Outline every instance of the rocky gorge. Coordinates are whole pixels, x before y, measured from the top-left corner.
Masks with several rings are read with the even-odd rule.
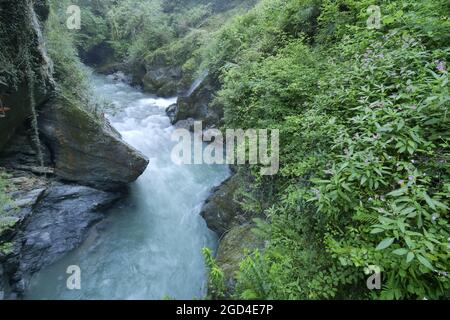
[[[47,54],[41,27],[48,15],[47,1],[20,1],[2,2],[0,25],[2,31],[1,44],[4,49],[2,60],[3,66],[10,66],[10,70],[3,70],[0,85],[2,108],[7,111],[0,121],[0,164],[4,178],[5,196],[9,199],[0,220],[0,298],[19,298],[27,286],[29,277],[38,270],[52,263],[84,241],[89,227],[103,218],[101,212],[126,195],[127,184],[136,180],[148,166],[148,159],[123,141],[120,136],[108,123],[107,119],[95,119],[80,106],[70,104],[55,98],[56,83],[53,77],[52,62]],[[15,70],[17,51],[26,57],[29,70]],[[23,35],[13,30],[17,25],[28,26],[29,30]]]
[[[223,107],[213,102],[216,93],[220,87],[218,80],[206,70],[200,72],[196,79],[187,87],[183,80],[183,74],[180,66],[168,66],[164,59],[157,60],[154,65],[138,66],[115,63],[99,61],[97,66],[93,65],[99,72],[106,73],[122,74],[127,73],[131,74],[131,82],[142,87],[144,91],[163,96],[173,96],[178,95],[177,101],[165,110],[174,127],[187,129],[193,131],[195,121],[202,121],[205,130],[212,128],[220,128],[223,124]],[[232,293],[240,263],[254,249],[264,249],[265,242],[255,235],[252,230],[255,226],[253,220],[254,216],[250,213],[244,214],[236,198],[243,178],[237,170],[233,170],[232,176],[219,186],[213,189],[201,210],[201,214],[210,229],[219,236],[219,246],[217,250],[217,263],[224,272],[228,293]]]
[[[6,116],[0,119],[0,168],[4,176],[5,192],[8,201],[0,218],[0,299],[13,299],[22,298],[29,285],[32,275],[53,264],[82,244],[87,238],[92,227],[105,218],[107,210],[126,197],[129,184],[141,176],[149,164],[147,157],[124,141],[119,133],[103,115],[92,115],[81,106],[60,98],[57,94],[58,84],[54,77],[53,62],[47,53],[42,27],[49,14],[48,1],[34,1],[21,0],[16,3],[2,3],[1,17],[13,17],[16,24],[29,26],[28,34],[22,35],[12,32],[14,24],[8,25],[1,18],[0,23],[5,33],[1,39],[3,47],[15,47],[29,55],[29,70],[18,74],[18,79],[0,78],[0,93],[2,106],[9,108]],[[194,121],[203,121],[205,128],[219,128],[223,123],[223,108],[212,101],[219,86],[218,80],[206,70],[199,73],[196,79],[184,73],[181,67],[165,59],[154,59],[151,63],[132,65],[115,62],[111,55],[111,48],[105,45],[88,53],[79,53],[83,60],[100,73],[112,73],[121,71],[116,80],[122,80],[124,73],[130,74],[132,84],[141,86],[143,90],[163,97],[178,96],[176,103],[169,106],[166,111],[174,127],[192,127]],[[213,190],[200,211],[208,226],[220,239],[217,251],[217,262],[224,272],[229,293],[235,284],[240,261],[252,250],[264,248],[265,243],[252,232],[254,226],[252,213],[242,211],[239,202],[239,194],[242,176],[236,170],[230,178]],[[5,60],[15,64],[14,49],[5,53]]]

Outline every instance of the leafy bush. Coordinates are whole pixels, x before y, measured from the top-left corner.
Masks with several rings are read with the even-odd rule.
[[[243,189],[253,191],[242,204],[244,211],[254,208],[265,213],[266,221],[258,223],[260,232],[270,242],[264,252],[256,251],[242,262],[235,293],[235,298],[254,299],[441,299],[449,296],[449,184],[448,50],[450,22],[443,13],[448,12],[448,0],[412,0],[263,0],[251,11],[230,19],[224,11],[228,7],[219,1],[179,1],[121,0],[113,3],[110,11],[96,1],[92,3],[87,18],[89,27],[99,24],[100,31],[97,38],[77,38],[86,49],[101,41],[110,43],[119,57],[133,64],[145,63],[183,66],[187,85],[197,70],[209,69],[211,77],[222,85],[213,104],[224,108],[226,126],[232,128],[269,128],[281,130],[280,173],[274,177],[261,177],[255,165],[240,171],[252,175],[251,184]],[[59,30],[55,18],[50,18],[48,35],[51,55],[55,61],[57,77],[63,85],[65,95],[87,102],[82,72],[74,72],[79,64],[74,52],[73,37]],[[205,250],[204,255],[210,271],[209,285],[211,298],[222,298],[225,293],[224,275],[213,259],[210,251]],[[366,269],[376,265],[381,269],[383,288],[379,291],[369,291],[366,286]],[[379,29],[367,29],[370,5],[380,5],[382,18]],[[215,32],[220,23],[225,25]]]
[[[224,297],[225,287],[225,277],[223,272],[218,266],[216,262],[210,249],[205,247],[202,251],[205,259],[206,265],[209,271],[208,284],[208,297],[211,299],[220,299]]]
[[[66,28],[66,9],[70,3],[66,0],[62,1],[50,0],[50,14],[45,26],[45,35],[48,52],[54,64],[54,76],[57,87],[55,98],[59,99],[62,104],[67,104],[74,105],[87,111],[97,120],[102,121],[103,117],[102,114],[104,107],[103,103],[96,100],[94,95],[91,90],[88,79],[90,71],[80,62],[75,44],[78,33],[72,32]]]
[[[264,1],[255,9],[224,27],[209,48],[210,66],[222,80],[223,86],[216,101],[225,107],[226,126],[233,128],[276,128],[281,130],[281,167],[279,175],[272,178],[258,177],[258,171],[250,167],[260,188],[266,191],[262,200],[271,205],[267,212],[269,249],[244,260],[235,296],[243,298],[295,299],[344,298],[419,299],[424,298],[438,299],[448,296],[450,285],[448,277],[449,182],[448,55],[448,20],[440,15],[445,5],[443,1],[379,1],[383,16],[381,29],[370,30],[365,26],[369,15],[367,9],[372,1],[331,1]],[[365,270],[372,265],[380,267],[383,279],[383,290],[367,291]]]
[[[132,63],[138,61],[148,53],[168,43],[173,37],[173,31],[168,24],[168,17],[162,13],[162,8],[161,1],[149,0],[140,0],[138,1],[126,0],[121,1],[107,13],[107,19],[111,28],[112,37],[112,44],[119,54],[128,58]]]

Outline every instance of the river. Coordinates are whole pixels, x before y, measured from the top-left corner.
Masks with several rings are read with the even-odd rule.
[[[31,299],[191,299],[204,297],[206,290],[206,269],[201,251],[203,247],[216,248],[217,238],[208,228],[199,213],[212,188],[225,180],[230,173],[226,166],[195,165],[178,166],[171,161],[170,154],[175,143],[170,140],[174,129],[165,113],[165,109],[176,99],[162,99],[143,93],[138,89],[104,76],[92,75],[92,84],[95,94],[113,103],[117,111],[107,115],[111,123],[122,135],[124,140],[145,154],[150,160],[150,165],[143,175],[131,187],[130,197],[108,212],[107,218],[92,229],[88,238],[81,246],[51,266],[35,274],[25,297]],[[68,290],[66,283],[68,277],[67,268],[72,265],[78,266],[81,271],[81,290]]]

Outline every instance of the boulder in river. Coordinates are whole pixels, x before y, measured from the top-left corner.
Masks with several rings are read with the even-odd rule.
[[[205,220],[209,228],[215,232],[220,236],[224,235],[229,230],[234,226],[242,224],[249,220],[242,211],[239,205],[234,199],[236,192],[241,184],[239,175],[234,175],[226,181],[220,186],[214,189],[212,195],[208,198],[201,211],[201,215]]]
[[[176,103],[171,105],[166,109],[166,113],[169,118],[170,118],[171,123],[175,123],[177,116],[178,110],[178,106]]]
[[[154,66],[152,67],[147,67],[147,71],[145,75],[142,80],[144,90],[151,92],[159,96],[166,97],[176,96],[178,92],[177,82],[181,79],[182,75],[182,71],[181,67],[163,66]]]
[[[121,140],[120,134],[111,127],[106,119],[96,119],[90,114],[80,108],[69,103],[63,104],[53,101],[43,106],[39,120],[39,126],[44,140],[51,150],[55,167],[55,174],[60,178],[101,189],[111,190],[120,188],[127,184],[136,180],[145,170],[149,161],[143,154]]]
[[[264,249],[265,245],[265,241],[256,235],[252,230],[255,226],[251,214],[243,212],[239,203],[238,189],[243,185],[242,179],[244,179],[241,174],[237,173],[220,186],[213,190],[213,192],[202,208],[201,214],[204,218],[209,228],[217,233],[220,239],[216,260],[219,267],[224,271],[227,297],[232,292],[236,282],[236,278],[240,263],[249,253],[256,249]]]
[[[222,107],[216,104],[212,103],[217,88],[210,76],[206,72],[196,81],[188,92],[186,96],[180,96],[177,101],[176,107],[172,107],[169,111],[171,112],[170,116],[173,124],[186,119],[191,118],[198,121],[203,121],[204,126],[205,128],[212,127],[219,127],[223,118],[223,111]]]
[[[227,295],[232,292],[236,284],[237,277],[237,273],[239,270],[241,261],[247,257],[255,249],[263,250],[265,246],[265,241],[256,235],[252,230],[254,227],[253,223],[246,223],[234,227],[227,233],[224,236],[221,240],[218,248],[216,260],[218,265],[222,270],[224,272]]]

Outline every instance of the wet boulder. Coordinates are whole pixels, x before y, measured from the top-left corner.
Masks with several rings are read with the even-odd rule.
[[[185,96],[180,96],[177,101],[177,107],[175,116],[173,118],[173,123],[191,118],[192,118],[198,121],[202,121],[205,128],[221,126],[220,125],[223,119],[223,108],[216,104],[212,103],[217,88],[216,86],[208,74],[204,74],[206,75],[197,80],[189,91]]]
[[[175,123],[178,111],[178,106],[176,103],[171,105],[166,109],[166,113],[167,115],[170,119],[171,123]]]
[[[256,235],[253,231],[255,224],[253,220],[256,216],[251,213],[247,213],[242,210],[240,204],[239,188],[245,184],[242,179],[246,179],[240,173],[236,173],[220,186],[213,190],[212,194],[202,208],[201,213],[207,224],[210,229],[217,233],[220,239],[220,243],[217,252],[216,260],[218,265],[223,271],[225,276],[226,292],[226,297],[231,294],[236,283],[236,278],[240,263],[247,255],[256,249],[264,250],[265,244],[265,240]]]
[[[106,119],[99,119],[79,107],[68,102],[54,101],[43,106],[39,119],[39,126],[43,140],[50,148],[54,163],[54,174],[61,179],[93,187],[98,189],[111,190],[118,189],[135,180],[145,171],[149,161],[143,154],[121,140],[120,134],[111,127]]]
[[[155,66],[157,67],[149,67],[145,75],[142,80],[144,90],[151,93],[155,94],[159,96],[166,97],[176,96],[178,93],[178,88],[177,84],[182,76],[182,72],[181,67],[173,67],[171,66],[167,67],[165,66],[161,67]]]
[[[256,249],[263,250],[265,246],[265,241],[260,237],[255,234],[252,230],[255,226],[251,223],[245,223],[245,224],[234,227],[221,239],[216,258],[217,263],[224,273],[226,289],[226,294],[230,294],[235,286],[237,279],[237,273],[239,270],[241,261],[244,259]]]
[[[7,253],[0,253],[0,264],[3,270],[3,288],[8,282],[12,287],[3,292],[21,295],[27,288],[31,277],[34,273],[50,265],[60,259],[65,254],[79,246],[86,238],[91,227],[105,217],[104,211],[122,198],[124,194],[106,192],[83,186],[54,183],[41,188],[14,192],[10,194],[15,210],[9,216],[14,219],[15,227],[10,229],[15,233],[6,240],[11,246]],[[0,273],[0,283],[2,277]],[[9,234],[5,233],[2,237]]]
[[[220,186],[214,189],[211,196],[208,198],[201,211],[202,216],[211,230],[217,233],[219,237],[223,235],[234,226],[242,224],[246,222],[248,218],[245,215],[241,210],[239,205],[234,199],[236,191],[237,191],[240,185],[239,176],[235,175],[226,181]]]

